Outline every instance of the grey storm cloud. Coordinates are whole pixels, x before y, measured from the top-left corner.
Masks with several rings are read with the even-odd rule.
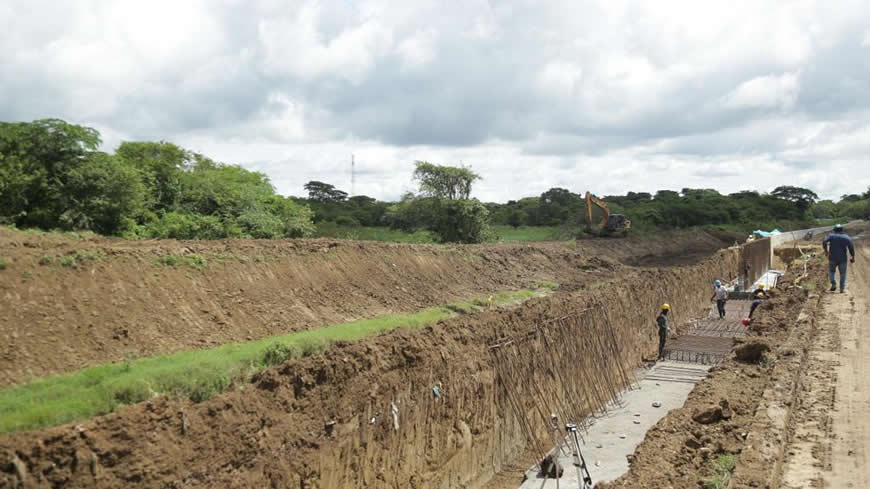
[[[578,192],[595,181],[607,193],[720,184],[726,192],[748,187],[766,190],[786,179],[842,193],[870,186],[870,174],[862,160],[870,132],[870,10],[861,0],[812,1],[786,6],[774,0],[735,5],[698,2],[570,1],[555,2],[470,0],[462,5],[434,1],[344,0],[151,2],[8,0],[0,7],[0,120],[59,117],[100,128],[111,144],[124,139],[169,139],[225,160],[266,171],[280,191],[299,194],[303,182],[315,178],[347,185],[349,153],[358,153],[360,191],[394,196],[409,188],[409,166],[414,159],[469,163],[486,178],[478,187],[481,199],[508,200],[562,185]],[[757,177],[752,183],[741,177],[742,169],[753,169]]]

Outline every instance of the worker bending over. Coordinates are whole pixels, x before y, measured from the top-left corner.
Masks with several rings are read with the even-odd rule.
[[[658,328],[659,340],[658,359],[663,359],[664,348],[669,330],[668,321],[668,315],[670,308],[669,304],[665,303],[662,306],[659,314],[656,319],[656,323]]]
[[[838,224],[833,227],[833,233],[828,235],[823,241],[822,245],[825,253],[829,260],[829,276],[831,284],[831,292],[837,291],[836,273],[839,269],[840,281],[840,293],[845,292],[847,269],[847,250],[851,257],[851,263],[855,262],[855,250],[854,245],[850,237],[846,234],[842,225]]]
[[[750,309],[748,317],[751,319],[755,310],[763,301],[765,297],[764,290],[764,285],[760,284],[751,295],[753,300]]]

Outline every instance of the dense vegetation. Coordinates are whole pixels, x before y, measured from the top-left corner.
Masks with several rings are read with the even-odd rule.
[[[412,177],[418,184],[418,193],[404,195],[399,202],[383,202],[367,196],[351,196],[327,182],[312,181],[306,184],[307,198],[279,196],[265,175],[234,165],[222,164],[167,142],[123,142],[113,154],[100,151],[100,135],[96,130],[54,119],[23,123],[0,123],[0,223],[25,228],[84,230],[131,238],[211,239],[233,237],[276,238],[316,235],[420,242],[435,241],[476,242],[513,236],[517,239],[553,239],[574,237],[584,225],[584,196],[563,188],[551,188],[539,196],[499,203],[482,203],[470,197],[473,183],[482,177],[469,169],[416,162]],[[815,223],[819,219],[870,218],[870,193],[843,196],[839,202],[821,201],[811,190],[783,185],[768,194],[746,191],[724,195],[712,189],[661,190],[653,194],[633,191],[621,196],[604,196],[612,211],[629,216],[633,229],[642,231],[703,226],[745,231],[755,228],[799,227]]]

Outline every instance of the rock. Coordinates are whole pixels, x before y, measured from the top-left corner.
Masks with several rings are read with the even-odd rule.
[[[22,487],[27,487],[26,484],[28,480],[28,471],[26,466],[24,462],[20,460],[17,456],[14,456],[11,461],[12,465]]]
[[[626,435],[625,434],[621,434],[620,436],[619,434],[619,438],[622,439],[626,439]]]
[[[710,406],[700,410],[696,410],[691,418],[696,422],[702,424],[711,424],[720,421],[722,418],[722,408],[719,406]]]
[[[721,414],[722,419],[729,420],[733,415],[733,413],[728,400],[725,399],[720,400]]]
[[[690,438],[685,441],[685,446],[694,450],[701,448],[702,444],[697,439],[693,438]]]
[[[639,425],[640,423],[640,421],[638,420],[634,420],[633,423]]]
[[[765,343],[755,341],[757,342],[751,342],[741,345],[734,350],[736,359],[741,362],[748,363],[760,363],[764,353],[768,352],[771,350],[769,345]]]
[[[660,402],[656,401],[652,403],[652,407],[656,408],[660,408],[662,404]]]

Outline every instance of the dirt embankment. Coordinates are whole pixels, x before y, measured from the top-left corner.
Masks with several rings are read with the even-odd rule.
[[[644,245],[645,253],[669,254],[679,251],[681,246],[704,247],[711,253],[723,243],[707,234],[672,233],[643,239],[581,241],[574,249],[562,243],[461,246],[410,245],[328,240],[236,240],[215,242],[129,241],[100,238],[81,240],[0,229],[0,255],[8,264],[0,275],[0,386],[23,383],[34,377],[64,372],[99,363],[123,360],[127,355],[139,356],[220,345],[391,313],[407,312],[499,291],[534,287],[538,281],[595,282],[608,279],[614,261],[630,261]]]
[[[85,423],[0,437],[0,486],[17,484],[23,478],[30,487],[103,488],[126,487],[293,487],[326,489],[375,487],[442,488],[477,487],[523,451],[526,440],[511,402],[528,400],[512,398],[507,386],[537,385],[545,396],[558,396],[563,387],[548,372],[532,369],[528,358],[517,356],[511,369],[519,378],[499,378],[488,346],[494,339],[521,335],[549,321],[583,314],[592,303],[606,309],[622,349],[618,360],[634,364],[655,351],[653,317],[659,304],[667,299],[674,307],[675,320],[689,319],[708,307],[708,284],[712,277],[723,276],[736,267],[736,252],[725,251],[698,265],[661,270],[623,270],[624,275],[601,287],[571,290],[528,302],[515,310],[486,312],[476,316],[461,316],[418,331],[397,331],[357,343],[336,345],[328,354],[293,361],[264,371],[249,384],[199,404],[155,399]],[[575,370],[565,375],[592,380],[600,370],[585,362],[570,362]],[[577,346],[579,353],[597,338],[581,332],[560,338]],[[529,340],[530,355],[540,348],[538,335]],[[536,433],[545,438],[542,419]]]

